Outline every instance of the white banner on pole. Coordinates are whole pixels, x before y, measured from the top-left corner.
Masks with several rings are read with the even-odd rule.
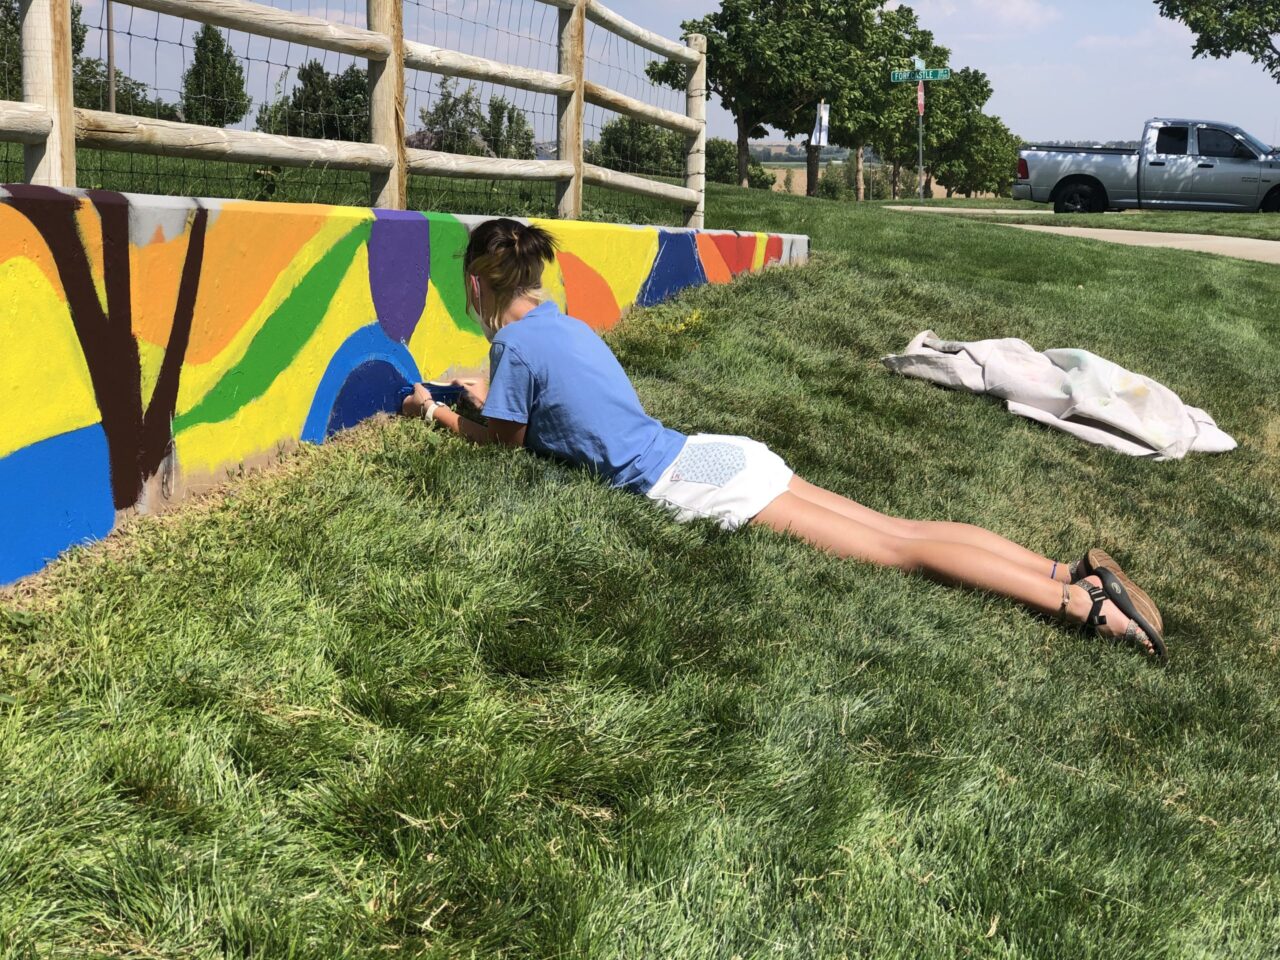
[[[815,125],[810,138],[810,144],[814,146],[825,147],[829,145],[829,127],[830,105],[823,102],[818,105]]]

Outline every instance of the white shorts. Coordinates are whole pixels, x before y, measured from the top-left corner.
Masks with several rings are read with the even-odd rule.
[[[743,437],[700,434],[690,436],[681,452],[650,489],[646,496],[673,511],[680,522],[713,517],[723,529],[735,530],[747,523],[787,489],[794,472],[763,443]]]

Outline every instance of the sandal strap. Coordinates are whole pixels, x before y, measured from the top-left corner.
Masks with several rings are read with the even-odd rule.
[[[1107,624],[1107,618],[1101,614],[1101,610],[1109,598],[1103,589],[1090,583],[1082,581],[1074,584],[1087,592],[1093,604],[1085,622],[1087,626],[1095,627]]]

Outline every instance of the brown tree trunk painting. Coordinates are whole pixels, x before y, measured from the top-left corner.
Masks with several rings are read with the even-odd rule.
[[[75,221],[83,198],[50,187],[14,185],[7,187],[11,206],[21,212],[40,233],[53,256],[74,327],[88,368],[108,446],[113,500],[117,511],[137,505],[147,480],[158,472],[168,452],[181,372],[190,337],[203,258],[209,210],[196,206],[188,231],[188,246],[179,282],[173,321],[155,388],[144,410],[141,393],[142,372],[138,344],[132,329],[129,205],[123,194],[88,190],[86,196],[100,216],[107,306],[104,312],[94,284],[91,266]]]

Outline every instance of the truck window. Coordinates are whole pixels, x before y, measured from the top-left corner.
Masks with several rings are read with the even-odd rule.
[[[1188,154],[1189,134],[1189,128],[1180,126],[1163,127],[1159,130],[1156,143],[1156,153],[1166,155],[1184,155]]]
[[[1198,129],[1199,155],[1208,158],[1236,159],[1249,160],[1256,159],[1255,154],[1228,132],[1214,128],[1204,127]]]

